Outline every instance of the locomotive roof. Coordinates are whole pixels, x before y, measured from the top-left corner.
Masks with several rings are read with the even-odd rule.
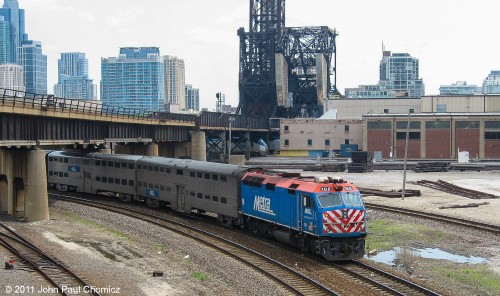
[[[338,191],[335,189],[339,183],[325,182],[317,182],[314,177],[298,176],[289,177],[285,176],[264,174],[260,172],[250,172],[245,175],[246,176],[242,179],[251,183],[260,184],[273,184],[277,187],[294,189],[307,192],[321,192]],[[352,183],[346,183],[341,183],[342,187],[338,188],[343,188],[344,186],[348,186],[349,190],[358,190]]]
[[[209,162],[193,160],[189,159],[181,159],[158,157],[144,157],[137,162],[139,163],[157,165],[165,165],[171,167],[175,167],[184,169],[188,169],[196,171],[205,172],[211,172],[229,175],[237,174],[248,171],[249,167],[227,164]]]

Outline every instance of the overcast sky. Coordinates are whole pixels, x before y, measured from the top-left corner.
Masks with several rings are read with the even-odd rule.
[[[215,109],[215,94],[220,91],[226,93],[226,103],[236,106],[238,102],[239,39],[236,30],[243,26],[248,33],[249,13],[249,0],[18,0],[20,7],[26,10],[26,30],[30,39],[41,41],[44,53],[48,58],[48,88],[50,93],[57,82],[57,60],[62,52],[85,52],[89,62],[90,78],[99,85],[101,57],[113,57],[118,55],[120,47],[156,46],[160,48],[161,55],[173,55],[184,59],[186,66],[186,83],[200,89],[200,106]],[[463,81],[480,86],[491,70],[500,70],[500,47],[498,15],[500,11],[500,0],[439,0],[435,1],[367,0],[348,1],[322,0],[286,0],[286,26],[328,26],[337,30],[337,84],[340,91],[363,84],[377,84],[383,41],[387,51],[408,53],[420,60],[420,75],[424,82],[427,94],[438,94],[440,85]]]

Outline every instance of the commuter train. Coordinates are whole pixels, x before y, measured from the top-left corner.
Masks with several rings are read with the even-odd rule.
[[[153,207],[168,206],[174,210],[189,213],[211,213],[216,214],[220,223],[226,226],[243,228],[256,234],[271,238],[297,247],[303,251],[319,255],[330,261],[358,259],[364,255],[366,231],[365,206],[359,191],[353,184],[347,183],[341,178],[319,177],[301,177],[300,174],[266,172],[261,169],[242,166],[182,159],[111,154],[68,152],[53,151],[47,154],[47,166],[48,186],[63,191],[73,191],[114,196],[126,201],[142,201]]]

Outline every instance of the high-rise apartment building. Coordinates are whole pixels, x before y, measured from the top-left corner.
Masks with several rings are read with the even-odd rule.
[[[387,90],[395,90],[398,96],[406,96],[414,98],[418,98],[424,95],[424,85],[422,79],[419,78],[419,62],[417,58],[412,57],[407,53],[392,53],[389,51],[383,51],[383,56],[380,65],[380,85],[385,85]]]
[[[199,89],[195,88],[193,88],[193,86],[189,84],[188,83],[185,87],[185,92],[186,110],[188,110],[199,111]]]
[[[466,81],[459,81],[450,85],[441,85],[439,89],[440,94],[441,96],[450,95],[469,95],[480,94],[481,92],[481,88],[476,85],[468,85]]]
[[[484,81],[483,84],[483,93],[486,94],[500,94],[500,70],[494,70],[496,71],[492,71]]]
[[[185,82],[185,67],[184,60],[177,57],[167,55],[163,57],[164,61],[165,73],[164,80],[165,78],[165,103],[179,105],[180,110],[184,110],[189,109],[186,105]]]
[[[6,89],[10,90],[6,94],[10,95],[14,95],[15,91],[25,91],[23,67],[19,65],[15,64],[2,64],[0,67],[0,88]],[[1,95],[4,93],[0,94]]]
[[[21,45],[18,49],[18,54],[19,64],[24,67],[25,84],[26,92],[41,94],[47,94],[47,56],[42,53],[42,49],[41,42],[30,40],[21,41]]]
[[[406,53],[392,53],[383,49],[383,54],[379,69],[379,83],[375,85],[362,85],[357,88],[346,88],[346,96],[350,98],[397,98],[402,97],[419,98],[424,95],[424,85],[422,79],[419,78],[419,63],[418,59],[412,57]]]
[[[129,47],[125,48],[120,48],[120,53],[118,57],[101,58],[101,99],[104,104],[128,108],[138,109],[148,111],[162,111],[164,102],[164,64],[157,47]]]
[[[19,9],[19,5],[17,0],[4,0],[4,4],[2,8],[0,8],[0,16],[2,16],[4,21],[8,24],[8,36],[3,36],[0,40],[2,47],[8,47],[8,52],[9,56],[6,62],[15,63],[19,63],[18,53],[18,49],[21,45],[22,42],[28,40],[28,36],[25,32],[25,16],[24,9]]]
[[[76,52],[74,53],[61,53],[61,57],[58,61],[58,82],[54,87],[54,94],[58,97],[73,99],[91,99],[95,98],[93,82],[88,76],[88,61],[85,56],[85,53],[80,53]]]

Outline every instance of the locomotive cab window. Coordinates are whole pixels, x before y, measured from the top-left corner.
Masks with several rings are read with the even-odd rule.
[[[318,197],[320,207],[324,208],[337,206],[341,206],[342,204],[342,200],[340,194],[336,193],[332,193],[334,194],[319,194]]]

